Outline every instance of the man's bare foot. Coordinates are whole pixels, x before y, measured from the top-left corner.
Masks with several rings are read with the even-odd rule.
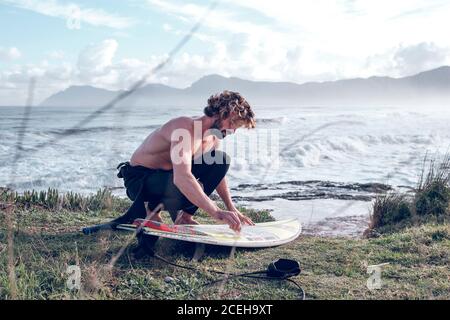
[[[152,217],[152,210],[149,209],[147,203],[145,203],[146,213],[147,211],[147,217],[150,217],[149,220],[154,221],[161,223],[163,223],[163,221],[161,217],[160,212],[154,213]]]
[[[162,215],[158,212],[159,213],[155,213],[151,218],[150,216],[150,220],[155,221],[161,223],[163,223],[161,216]]]
[[[178,213],[177,219],[175,220],[174,224],[178,225],[182,224],[189,225],[196,225],[200,224],[198,222],[194,220],[192,215],[181,210]]]
[[[152,216],[151,216],[149,220],[154,221],[161,223],[163,223],[163,221],[161,217],[160,213],[156,213]],[[151,215],[151,211],[147,211],[147,216]]]

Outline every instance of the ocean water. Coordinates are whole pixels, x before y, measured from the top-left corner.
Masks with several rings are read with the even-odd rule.
[[[298,183],[308,181],[328,181],[345,184],[360,183],[384,183],[396,187],[400,186],[413,187],[417,181],[425,155],[441,155],[450,149],[450,110],[449,106],[398,107],[382,106],[377,108],[336,106],[327,108],[311,107],[286,108],[282,107],[254,107],[258,120],[256,130],[241,129],[224,140],[222,148],[233,157],[228,178],[234,197],[247,198],[241,202],[253,208],[270,207],[278,217],[302,215],[300,208],[308,208],[312,202],[317,210],[330,207],[323,199],[285,200],[286,193],[299,191]],[[33,107],[25,130],[21,158],[13,165],[18,135],[23,123],[24,107],[0,107],[0,186],[9,186],[19,190],[57,188],[62,191],[89,193],[103,187],[117,188],[114,193],[125,196],[121,180],[116,177],[116,164],[127,160],[147,135],[164,122],[174,117],[185,115],[201,115],[202,107],[170,108],[122,108],[111,110],[88,123],[81,129],[43,148],[37,149],[36,145],[46,142],[80,122],[92,112],[95,108],[81,108]],[[365,205],[356,205],[357,209],[349,210],[348,215],[366,214]],[[321,213],[319,217],[324,218],[326,214]]]

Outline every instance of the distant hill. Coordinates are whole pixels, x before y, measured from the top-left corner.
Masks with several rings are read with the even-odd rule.
[[[285,82],[273,82],[251,81],[233,77],[228,78],[218,75],[211,75],[203,77],[186,89],[179,89],[160,84],[149,84],[140,89],[122,101],[120,105],[135,106],[203,106],[210,95],[226,89],[241,92],[251,104],[279,106],[285,105],[294,106],[361,105],[389,104],[394,105],[403,104],[450,103],[450,66],[444,66],[439,68],[402,78],[378,77],[362,78],[323,82],[313,82],[301,84]],[[102,106],[124,91],[112,91],[86,86],[74,86],[51,96],[40,104],[44,106],[66,106],[70,107],[85,106]]]

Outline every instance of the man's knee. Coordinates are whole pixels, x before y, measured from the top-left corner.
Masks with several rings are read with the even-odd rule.
[[[212,151],[202,154],[202,156],[196,159],[194,159],[194,164],[207,164],[205,165],[222,164],[228,163],[230,162],[230,158],[226,155],[226,153],[220,150],[212,150]]]
[[[204,179],[212,174],[215,176],[225,176],[228,170],[230,165],[231,159],[225,152],[218,150],[203,155],[203,157],[194,162],[192,168],[192,172],[196,178],[203,180]]]

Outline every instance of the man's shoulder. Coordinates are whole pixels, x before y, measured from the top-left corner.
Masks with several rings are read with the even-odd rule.
[[[170,120],[167,124],[172,130],[177,129],[184,129],[191,130],[193,129],[194,119],[190,117],[185,116],[181,116],[181,117],[174,118]]]

